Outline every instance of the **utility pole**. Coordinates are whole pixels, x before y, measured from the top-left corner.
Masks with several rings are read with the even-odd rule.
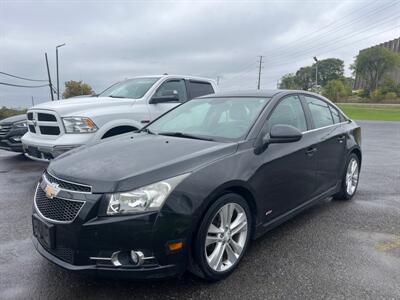
[[[46,64],[47,68],[48,78],[50,90],[51,98],[53,102],[54,100],[53,89],[51,79],[49,67],[47,53],[45,53]]]
[[[259,69],[258,78],[258,82],[257,89],[260,90],[260,86],[261,74],[262,65],[263,61],[262,63],[263,56],[261,54],[259,61]]]
[[[57,45],[56,48],[56,66],[57,82],[57,100],[61,99],[60,98],[59,80],[59,72],[58,55],[58,48],[59,48],[66,45],[64,42],[63,44]]]
[[[218,86],[220,81],[220,76],[218,76],[216,78],[217,80],[216,81]]]
[[[317,89],[318,83],[318,60],[316,56],[313,57],[313,58],[316,64],[316,68],[315,79],[315,85]]]
[[[34,98],[35,97],[31,96],[32,108],[35,104],[34,103]]]

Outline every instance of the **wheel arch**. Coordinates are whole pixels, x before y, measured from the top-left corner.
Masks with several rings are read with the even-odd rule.
[[[358,157],[360,165],[361,167],[362,161],[362,154],[361,150],[357,147],[355,147],[349,151],[349,155],[353,153]]]

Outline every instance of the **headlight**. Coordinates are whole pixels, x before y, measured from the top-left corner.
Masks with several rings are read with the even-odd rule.
[[[25,121],[20,121],[13,124],[14,127],[17,128],[26,128],[27,126],[27,121],[23,120]]]
[[[85,117],[64,117],[66,118],[62,118],[64,125],[66,133],[89,133],[96,132],[98,128],[97,127],[93,121],[89,118]]]
[[[137,189],[132,191],[121,193],[112,194],[108,204],[107,215],[111,215],[142,212],[157,210],[161,208],[169,194],[173,191],[176,186],[190,174],[188,173],[154,183]]]

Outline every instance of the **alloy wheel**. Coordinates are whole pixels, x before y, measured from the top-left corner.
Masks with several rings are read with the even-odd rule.
[[[357,160],[354,158],[352,158],[349,163],[348,166],[346,174],[346,191],[350,196],[353,195],[357,187],[359,174],[359,168]]]
[[[205,254],[208,265],[213,270],[217,272],[221,272],[229,270],[238,260],[243,251],[246,243],[248,231],[248,222],[245,210],[238,203],[227,203],[215,214],[208,228],[205,243]]]

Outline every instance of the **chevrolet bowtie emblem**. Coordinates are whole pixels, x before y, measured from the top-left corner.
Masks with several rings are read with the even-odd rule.
[[[46,196],[51,199],[53,199],[53,197],[57,196],[58,192],[59,194],[60,188],[59,190],[59,185],[54,183],[50,183],[49,185],[48,183],[45,189]]]

